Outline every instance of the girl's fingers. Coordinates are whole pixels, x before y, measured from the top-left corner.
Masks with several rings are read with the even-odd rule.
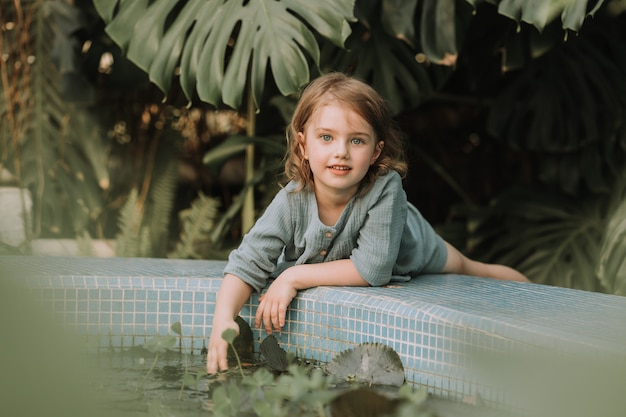
[[[278,303],[271,303],[271,304],[260,302],[255,317],[254,323],[256,328],[263,326],[268,334],[272,334],[273,331],[280,331],[284,324],[284,319],[286,312],[286,307]]]
[[[280,328],[284,327],[287,307],[286,305],[281,305],[279,309],[279,324]]]
[[[256,312],[255,317],[254,324],[256,328],[260,328],[261,326],[262,317],[264,308],[264,304],[261,300],[260,302]]]
[[[270,308],[266,307],[263,315],[263,319],[265,327],[266,332],[269,334],[273,333],[272,332],[272,328],[271,323],[272,325],[271,316],[271,305]]]
[[[220,370],[224,371],[228,369],[227,353],[227,349],[228,345],[226,345],[226,349],[221,349],[222,346],[210,348],[207,355],[207,373],[211,374],[215,374]]]
[[[279,316],[280,305],[276,302],[272,307],[271,317],[275,332],[276,331],[280,331],[281,327],[280,323]]]

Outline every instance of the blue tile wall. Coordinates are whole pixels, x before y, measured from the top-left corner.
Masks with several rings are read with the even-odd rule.
[[[425,387],[434,394],[456,399],[478,394],[491,401],[498,401],[498,392],[484,382],[472,369],[472,354],[476,352],[494,352],[534,347],[555,349],[565,352],[582,349],[623,354],[626,350],[626,298],[538,285],[532,285],[449,275],[431,275],[382,288],[356,288],[320,287],[301,292],[292,303],[285,328],[277,337],[284,348],[302,357],[321,362],[329,362],[339,352],[364,342],[382,342],[398,352],[404,365],[408,383]],[[74,332],[94,338],[101,347],[119,349],[142,344],[152,335],[172,333],[169,327],[176,322],[182,323],[182,345],[189,353],[198,354],[206,344],[211,328],[216,292],[220,284],[225,262],[159,259],[26,257],[0,256],[1,265],[19,268],[15,278],[27,284],[44,308],[51,310]],[[241,316],[252,325],[258,297],[254,295],[241,311]],[[255,328],[254,333],[257,344],[266,334]]]

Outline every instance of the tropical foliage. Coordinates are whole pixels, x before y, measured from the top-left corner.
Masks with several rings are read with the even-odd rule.
[[[78,11],[60,2],[45,2],[41,5],[34,1],[14,2],[3,1],[0,17],[0,44],[4,50],[0,65],[2,99],[0,105],[0,167],[6,167],[13,175],[18,185],[31,190],[35,209],[32,216],[33,224],[27,225],[26,230],[32,230],[35,236],[69,234],[78,235],[88,227],[91,221],[99,216],[103,209],[102,191],[110,186],[99,125],[93,114],[82,107],[91,99],[82,78],[74,60],[65,58],[61,45],[71,50],[77,46],[70,41],[70,35],[80,24]],[[61,16],[68,18],[61,24],[57,19]],[[82,94],[73,94],[82,87]]]
[[[293,93],[318,73],[334,70],[349,72],[366,80],[385,96],[400,119],[411,125],[413,117],[427,111],[461,117],[460,108],[470,109],[473,140],[463,146],[497,159],[493,149],[518,157],[505,178],[484,178],[485,184],[467,184],[457,166],[460,156],[437,157],[446,151],[443,144],[411,136],[408,149],[419,152],[416,159],[431,169],[432,180],[407,184],[422,189],[432,183],[439,187],[422,194],[442,193],[442,188],[453,190],[465,206],[452,210],[447,206],[437,207],[434,215],[448,223],[440,231],[456,230],[456,234],[445,236],[476,258],[510,264],[526,272],[534,281],[623,294],[626,277],[623,243],[623,169],[626,153],[624,122],[626,103],[624,7],[617,1],[587,0],[516,1],[502,0],[352,0],[309,2],[303,0],[213,1],[92,0],[102,22],[89,32],[70,25],[59,39],[74,42],[78,32],[93,43],[87,54],[113,53],[116,61],[107,77],[123,78],[125,57],[140,67],[161,91],[156,98],[149,93],[143,109],[158,108],[175,115],[165,120],[165,126],[186,126],[173,133],[179,145],[178,157],[194,135],[200,165],[215,179],[246,153],[250,170],[232,198],[222,199],[218,218],[212,218],[218,203],[207,204],[207,212],[182,217],[202,219],[202,227],[184,226],[183,236],[194,236],[215,254],[235,243],[242,230],[237,214],[247,206],[245,195],[257,199],[256,217],[274,192],[284,142],[279,137],[293,105]],[[114,187],[103,196],[110,206],[132,205],[133,187],[148,202],[155,166],[160,166],[146,139],[139,157],[142,173],[122,188]],[[201,118],[230,107],[244,114],[245,125],[205,139],[199,123],[188,133],[192,111],[197,108]],[[61,0],[45,0],[71,16],[94,14],[88,2],[78,2],[73,9]],[[130,144],[164,129],[158,117],[148,117],[148,126],[141,135],[129,125]],[[171,248],[173,256],[198,256]],[[102,28],[117,46],[103,42]],[[65,62],[77,53],[65,48]],[[200,197],[190,213],[199,208],[206,197]],[[90,220],[104,220],[91,210]],[[485,195],[475,192],[479,187],[490,189]],[[127,83],[120,91],[137,91]],[[195,247],[181,241],[177,248]],[[143,111],[140,117],[161,112]],[[58,20],[60,27],[73,20]]]

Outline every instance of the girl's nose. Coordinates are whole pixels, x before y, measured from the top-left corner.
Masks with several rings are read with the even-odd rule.
[[[347,144],[343,141],[336,141],[335,144],[336,144],[335,149],[335,156],[339,158],[347,158],[349,154]]]

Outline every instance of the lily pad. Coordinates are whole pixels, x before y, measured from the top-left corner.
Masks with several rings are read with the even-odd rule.
[[[240,330],[238,335],[232,340],[232,345],[242,361],[252,361],[254,356],[253,347],[253,333],[249,324],[241,317],[237,316],[235,320],[238,325]],[[235,356],[231,349],[228,349],[228,359],[234,359]]]
[[[267,361],[268,366],[277,371],[282,372],[286,371],[289,365],[289,360],[286,351],[280,347],[277,341],[273,335],[269,335],[260,343],[260,352]]]
[[[340,380],[367,383],[373,385],[380,385],[401,386],[405,380],[404,369],[399,355],[391,348],[380,343],[363,343],[354,348],[342,352],[331,361],[327,367],[327,372]]]
[[[176,344],[177,338],[171,335],[155,335],[144,343],[143,347],[147,350],[152,353],[164,353],[168,351],[173,349]]]

